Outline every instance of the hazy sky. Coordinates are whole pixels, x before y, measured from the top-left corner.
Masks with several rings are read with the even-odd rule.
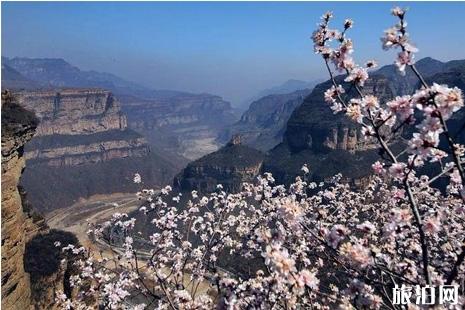
[[[2,2],[2,55],[10,57],[16,56],[31,57],[59,57],[84,70],[93,70],[109,72],[156,89],[172,89],[196,92],[208,92],[220,95],[234,104],[240,103],[263,89],[280,84],[290,78],[309,80],[324,78],[321,59],[313,54],[310,36],[321,14],[327,10],[332,10],[338,22],[349,16],[355,20],[355,27],[351,33],[356,48],[355,55],[357,60],[362,61],[374,58],[383,64],[392,63],[394,55],[381,50],[379,38],[384,30],[395,22],[389,11],[396,3],[391,2],[377,3],[355,2],[222,2],[71,2]],[[418,3],[401,2],[401,6],[410,8],[407,17],[412,38],[420,49],[419,57],[430,56],[442,60],[465,58],[465,3]]]

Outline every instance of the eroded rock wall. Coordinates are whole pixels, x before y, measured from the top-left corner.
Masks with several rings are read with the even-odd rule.
[[[28,167],[22,179],[22,183],[28,192],[34,207],[44,213],[52,210],[69,206],[81,198],[85,198],[97,194],[105,194],[119,192],[137,192],[132,180],[134,173],[140,173],[147,185],[155,188],[170,181],[176,172],[176,168],[151,150],[145,138],[140,134],[128,128],[126,115],[122,112],[119,101],[108,91],[100,89],[56,89],[54,90],[22,91],[15,93],[19,103],[35,113],[40,121],[35,136],[24,149]]]
[[[1,207],[1,228],[2,232],[1,243],[2,262],[1,266],[2,278],[2,300],[1,304],[3,309],[16,309],[21,310],[30,308],[30,298],[31,294],[29,276],[24,270],[23,257],[27,240],[37,229],[28,214],[24,212],[20,193],[18,189],[19,180],[25,165],[25,159],[23,155],[24,144],[32,138],[37,122],[33,115],[18,106],[7,93],[2,93],[2,133],[1,140],[2,163],[1,167],[2,173],[1,186],[2,190]]]
[[[129,127],[143,134],[153,144],[161,145],[164,151],[192,160],[199,158],[218,149],[221,145],[217,140],[220,134],[226,127],[234,122],[235,118],[229,102],[224,101],[221,97],[208,94],[186,94],[163,99],[146,100],[133,97],[122,97],[123,110],[128,116]],[[165,141],[161,140],[160,137],[166,137]]]

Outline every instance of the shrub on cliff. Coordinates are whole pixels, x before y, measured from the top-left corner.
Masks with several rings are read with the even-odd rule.
[[[26,244],[24,263],[25,271],[31,275],[31,279],[39,279],[45,277],[50,276],[59,271],[61,260],[67,257],[69,255],[63,252],[60,247],[56,246],[57,242],[64,245],[72,244],[78,246],[79,242],[75,235],[69,232],[53,229],[46,233],[37,235]]]

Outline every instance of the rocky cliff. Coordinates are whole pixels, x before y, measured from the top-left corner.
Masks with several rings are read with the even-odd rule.
[[[134,191],[134,187],[130,181],[135,172],[142,173],[150,185],[155,186],[165,183],[174,175],[175,168],[169,163],[161,159],[151,151],[145,139],[140,134],[128,129],[126,115],[121,111],[119,101],[108,91],[97,89],[57,89],[53,90],[23,91],[14,93],[21,105],[35,112],[40,121],[33,139],[25,148],[25,155],[29,168],[22,179],[22,183],[28,192],[31,200],[36,208],[42,211],[47,211],[65,206],[79,198],[95,194]]]
[[[123,110],[128,116],[128,123],[129,127],[143,134],[153,144],[161,144],[164,151],[192,160],[217,150],[220,146],[217,140],[220,133],[227,126],[233,123],[235,118],[229,102],[224,101],[221,97],[208,94],[184,94],[167,98],[153,99],[142,99],[134,97],[125,96],[121,98]]]
[[[129,117],[129,127],[144,135],[148,140],[153,151],[180,169],[190,160],[195,159],[218,149],[223,144],[216,141],[220,132],[237,120],[229,103],[216,96],[208,94],[198,94],[169,90],[159,90],[146,87],[123,79],[109,73],[90,71],[84,71],[62,59],[46,58],[10,58],[2,57],[2,63],[5,67],[2,71],[2,84],[11,86],[16,89],[31,88],[30,82],[43,89],[67,88],[100,88],[109,90],[119,98],[123,104],[123,110]],[[64,125],[73,127],[62,129],[68,134],[77,128],[91,125],[83,119],[74,124],[64,120]],[[47,126],[53,133],[59,133],[62,124],[55,123],[55,127]],[[118,124],[113,120],[107,120],[111,123]],[[65,98],[56,98],[62,102]],[[68,96],[68,103],[73,104]],[[54,103],[47,99],[50,105]],[[103,128],[88,128],[99,130]]]
[[[26,148],[26,159],[33,164],[40,162],[53,166],[71,166],[133,156],[146,156],[149,152],[148,145],[142,136],[128,130],[126,116],[121,112],[119,103],[110,92],[96,89],[65,89],[53,91],[32,91],[15,93],[19,103],[26,108],[34,112],[40,120],[35,137]]]
[[[264,153],[240,143],[240,139],[235,136],[227,145],[216,151],[188,164],[186,168],[174,179],[174,187],[180,191],[187,192],[194,190],[204,193],[209,193],[215,191],[218,184],[221,184],[226,191],[233,192],[240,190],[242,182],[253,182],[260,172],[264,158]]]
[[[303,102],[292,114],[287,124],[283,142],[271,151],[264,163],[264,170],[272,172],[279,181],[285,183],[291,182],[300,171],[301,166],[305,163],[310,164],[314,179],[321,180],[340,172],[354,181],[360,182],[371,170],[370,165],[379,157],[377,142],[372,140],[365,140],[360,133],[360,127],[342,114],[334,115],[324,100],[324,91],[331,86],[331,82],[327,81],[316,86]],[[364,88],[364,92],[376,94],[383,101],[398,95],[408,94],[418,87],[418,82],[412,71],[408,71],[406,76],[399,75],[394,66],[390,64],[372,73]],[[429,58],[425,58],[417,63],[419,70],[428,78],[437,78],[441,82],[440,76],[451,77],[465,71],[464,61],[453,61],[445,63]],[[444,78],[441,80],[453,85],[459,85],[460,78],[454,79],[454,83]],[[343,85],[343,76],[335,78]],[[348,94],[353,95],[353,91]]]
[[[29,112],[23,109],[14,102],[8,93],[2,93],[2,145],[1,149],[2,155],[2,179],[1,183],[2,191],[1,206],[2,216],[1,237],[2,241],[1,245],[2,259],[1,269],[2,275],[2,309],[30,309],[31,295],[29,275],[24,271],[23,258],[26,243],[29,237],[37,231],[39,226],[35,224],[33,218],[23,210],[22,198],[18,186],[22,171],[25,165],[25,160],[23,155],[25,143],[31,139],[37,124],[37,119]]]
[[[294,153],[306,149],[312,150],[316,152],[323,152],[336,149],[352,151],[358,151],[365,150],[376,147],[375,141],[364,140],[360,133],[360,129],[355,123],[351,121],[342,113],[334,115],[327,104],[324,100],[324,91],[331,86],[331,82],[327,81],[316,86],[312,92],[296,110],[292,114],[287,124],[284,136],[284,140]],[[364,91],[368,94],[374,93],[381,98],[391,98],[394,93],[386,77],[379,75],[373,75],[371,79],[365,84]]]
[[[287,121],[292,113],[303,101],[306,96],[310,93],[310,89],[304,89],[285,94],[274,94],[263,97],[251,103],[250,107],[244,113],[239,121],[235,123],[223,134],[223,138],[229,139],[232,135],[239,134],[241,135],[243,143],[263,151],[267,151],[281,142],[283,137]]]

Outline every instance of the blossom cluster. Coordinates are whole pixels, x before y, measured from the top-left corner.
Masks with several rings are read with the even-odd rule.
[[[354,24],[352,20],[345,20],[341,31],[328,28],[333,13],[325,13],[313,36],[315,51],[323,56],[333,85],[323,95],[335,113],[343,112],[359,126],[364,135],[377,141],[384,156],[372,165],[373,171],[362,188],[355,188],[338,175],[322,183],[311,182],[311,165],[304,165],[299,176],[288,186],[277,184],[272,175],[266,172],[253,183],[244,183],[242,190],[236,193],[227,193],[220,184],[213,193],[178,193],[168,186],[158,191],[143,189],[138,195],[143,203],[139,210],[148,232],[145,237],[137,233],[136,220],[125,214],[117,213],[108,221],[90,232],[97,242],[105,241],[116,253],[114,258],[101,257],[88,253],[76,262],[82,271],[70,281],[81,293],[74,298],[61,294],[58,301],[65,309],[83,309],[94,301],[104,308],[153,309],[399,309],[392,302],[392,288],[399,285],[450,285],[465,282],[465,206],[463,166],[465,147],[452,138],[446,125],[452,116],[464,106],[461,89],[436,84],[428,85],[418,72],[421,87],[411,95],[383,98],[364,91],[370,78],[367,70],[376,66],[372,60],[363,67],[356,65],[352,57],[353,44],[346,34]],[[406,31],[405,10],[396,8],[391,11],[400,23],[385,32],[383,48],[399,47],[401,52],[396,63],[402,72],[409,65],[414,73],[413,53],[417,50],[411,45]],[[330,64],[345,75],[343,85],[336,83],[342,78],[333,76]],[[451,309],[460,309],[465,303],[463,297],[457,305],[446,305]],[[64,250],[82,254],[83,250],[67,246]],[[143,185],[141,176],[136,174],[134,181]],[[338,41],[338,48],[329,47],[330,41]],[[435,183],[438,179],[447,181],[445,186]],[[355,90],[355,96],[347,89],[348,85]],[[85,300],[95,296],[95,301]]]

